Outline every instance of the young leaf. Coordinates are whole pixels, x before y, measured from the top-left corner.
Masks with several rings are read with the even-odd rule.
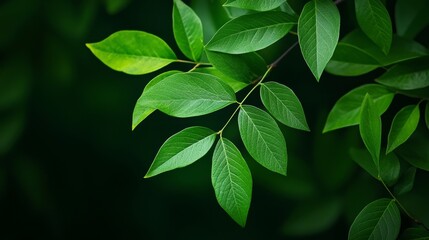
[[[211,177],[217,201],[220,205],[237,223],[243,227],[245,226],[248,213],[251,201],[252,189],[252,179],[250,171],[246,163],[237,147],[232,142],[225,138],[220,138],[214,150],[212,162],[212,172]]]
[[[422,58],[418,58],[413,60],[400,63],[394,66],[376,80],[378,83],[398,89],[405,90],[410,90],[424,88],[429,86],[429,57],[424,57]]]
[[[240,81],[236,80],[228,76],[227,76],[217,69],[213,67],[206,67],[202,68],[197,68],[193,71],[196,72],[203,73],[213,75],[231,87],[234,91],[235,92],[237,92],[241,90],[250,84],[251,83],[247,83]]]
[[[267,65],[262,57],[256,53],[236,54],[233,55],[225,53],[217,52],[206,51],[206,54],[210,63],[218,70],[224,74],[232,78],[245,83],[249,83],[256,79],[264,74],[267,69]]]
[[[365,206],[355,219],[350,228],[348,238],[350,240],[373,239],[396,240],[399,233],[401,222],[401,218],[399,210],[394,200],[388,199],[378,199]]]
[[[296,23],[296,18],[283,12],[262,12],[238,17],[228,22],[218,30],[211,40],[207,43],[206,48],[208,50],[234,54],[238,54],[252,52],[265,48],[276,42],[286,35],[289,31]]]
[[[395,184],[394,190],[396,195],[399,195],[404,194],[411,191],[414,185],[415,176],[416,172],[416,168],[414,167],[410,167],[404,172],[402,177],[401,177],[396,185]]]
[[[181,73],[179,71],[174,70],[172,71],[165,72],[152,79],[145,87],[141,96],[137,101],[133,111],[132,124],[132,130],[133,130],[147,117],[157,109],[150,107],[149,107],[144,104],[142,96],[144,93],[146,91],[152,87],[154,85],[167,77],[177,73]]]
[[[268,11],[276,8],[286,2],[286,0],[256,0],[252,1],[244,0],[229,0],[222,6],[229,7],[233,7],[251,10],[260,11]]]
[[[387,152],[388,153],[392,151],[407,140],[416,129],[420,118],[420,114],[419,105],[410,105],[401,109],[395,116],[392,123],[389,133],[388,137]]]
[[[425,240],[429,239],[429,231],[428,231],[425,229],[415,227],[417,228],[409,228],[404,231],[399,239],[402,240]]]
[[[380,150],[381,144],[381,120],[380,115],[376,107],[372,98],[369,94],[366,94],[363,101],[361,109],[361,114],[360,112],[361,117],[359,125],[359,129],[361,137],[366,147],[370,153],[372,158],[374,162],[377,167],[379,166]]]
[[[180,0],[174,0],[173,11],[173,31],[175,39],[180,49],[185,56],[197,62],[200,58],[204,48],[203,41],[203,29],[201,21],[195,12],[190,7],[185,4]]]
[[[309,129],[302,106],[299,100],[292,90],[286,86],[275,82],[268,82],[261,85],[260,92],[261,99],[264,105],[267,109],[277,120],[286,125],[290,127],[302,130],[309,131]]]
[[[355,0],[355,4],[356,16],[358,23],[360,27],[363,31],[376,45],[380,47],[385,54],[388,54],[391,46],[392,38],[392,25],[390,17],[388,12],[383,4],[380,0]]]
[[[429,100],[426,104],[425,111],[425,120],[426,126],[428,129],[429,131]]]
[[[359,124],[360,120],[360,114],[362,103],[366,93],[370,94],[374,101],[377,111],[379,115],[383,114],[387,109],[392,101],[395,94],[384,87],[379,85],[373,84],[367,84],[356,88],[347,93],[343,96],[337,101],[332,109],[329,114],[323,131],[324,133],[333,130],[345,127],[354,125]]]
[[[240,134],[244,144],[250,155],[260,164],[271,171],[286,175],[287,169],[287,155],[286,142],[282,133],[276,122],[269,114],[262,110],[253,106],[245,105],[241,107],[238,117],[238,122]]]
[[[333,54],[339,38],[340,22],[340,17],[339,12],[332,0],[312,0],[305,5],[299,18],[298,23],[298,34],[299,42],[302,54],[306,62],[316,79],[319,80],[324,69]]]
[[[146,106],[157,109],[169,115],[177,117],[188,117],[204,115],[216,111],[233,103],[236,101],[234,91],[226,84],[214,76],[206,74],[189,72],[191,73],[180,73],[167,77],[150,88],[141,97],[142,103]]]
[[[415,38],[415,36],[429,24],[429,14],[427,14],[427,9],[429,9],[429,1],[425,0],[397,0],[395,7],[395,15],[397,34],[405,37],[411,39]]]
[[[187,166],[202,158],[211,148],[216,138],[216,133],[210,129],[196,126],[187,128],[175,134],[166,140],[159,150],[146,175],[145,178],[149,178],[164,172]]]
[[[146,74],[157,70],[177,60],[176,56],[169,46],[161,39],[154,35],[145,32],[124,30],[125,31],[118,31],[102,41],[97,43],[86,44],[93,54],[105,64],[114,70],[121,71],[128,74]]]

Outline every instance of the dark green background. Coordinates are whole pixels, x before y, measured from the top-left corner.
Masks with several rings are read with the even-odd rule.
[[[378,197],[387,196],[381,186],[353,162],[348,153],[349,146],[362,146],[356,127],[322,135],[321,130],[329,110],[340,96],[354,87],[371,81],[377,73],[359,78],[336,78],[325,73],[317,84],[296,47],[267,79],[281,82],[291,87],[302,101],[312,133],[283,128],[288,145],[289,160],[288,177],[279,176],[264,169],[243,152],[250,166],[254,180],[253,197],[246,228],[240,228],[217,204],[210,180],[210,154],[191,166],[149,179],[142,179],[159,147],[171,135],[188,126],[203,125],[219,130],[234,109],[227,108],[221,112],[199,118],[175,119],[157,112],[144,121],[135,131],[131,131],[131,117],[134,105],[144,86],[156,73],[140,76],[129,76],[112,70],[105,66],[85,47],[85,43],[99,41],[119,30],[142,30],[160,36],[183,58],[174,42],[171,24],[172,1],[132,1],[118,12],[108,12],[103,1],[7,0],[0,4],[0,239],[281,239],[345,239],[351,222],[363,206]],[[419,171],[417,175],[420,183],[404,201],[411,210],[415,209],[427,221],[429,216],[427,207],[421,207],[429,197],[423,186],[428,177]],[[216,0],[198,0],[193,5],[207,27],[212,15],[216,18],[212,26],[219,26],[225,20]],[[270,63],[297,39],[292,34],[262,54]],[[232,123],[225,134],[242,148],[236,125]],[[354,19],[343,15],[342,35],[354,27]],[[352,12],[352,4],[345,3],[339,7],[343,13]],[[166,69],[188,70],[191,66],[173,64]],[[260,106],[258,94],[254,93],[248,102]],[[422,34],[423,44],[428,45],[428,39]],[[387,113],[387,119],[393,117],[393,111]],[[405,217],[405,226],[410,224]]]

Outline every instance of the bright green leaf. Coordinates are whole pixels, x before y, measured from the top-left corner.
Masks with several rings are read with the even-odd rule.
[[[414,228],[409,228],[404,231],[399,239],[402,240],[428,240],[429,238],[429,231],[425,229],[416,227]]]
[[[257,53],[235,54],[234,55],[225,53],[217,52],[206,51],[207,56],[210,63],[212,63],[215,68],[224,74],[232,78],[245,83],[249,83],[255,80],[259,77],[263,75],[267,69],[267,65],[262,57],[260,57]]]
[[[286,2],[286,0],[255,0],[251,1],[247,0],[229,0],[222,6],[229,7],[233,7],[251,10],[260,11],[268,11],[276,8]]]
[[[403,90],[410,90],[424,88],[429,86],[429,58],[424,57],[400,63],[396,65],[391,68],[384,74],[377,79],[376,80],[377,82],[390,87]]]
[[[428,129],[429,131],[429,100],[426,104],[425,111],[425,122]]]
[[[186,57],[195,61],[199,61],[204,48],[203,39],[203,29],[201,21],[195,12],[190,7],[185,4],[180,0],[174,0],[173,13],[173,31],[175,39],[180,49]]]
[[[174,71],[176,70],[172,71],[165,72],[152,79],[145,87],[141,96],[137,101],[133,111],[132,124],[132,130],[133,130],[147,117],[157,109],[150,107],[149,107],[144,104],[142,96],[143,96],[144,92],[151,88],[154,85],[167,77],[177,73],[180,73],[180,71]]]
[[[415,178],[416,172],[416,168],[414,167],[410,167],[405,171],[401,177],[398,182],[394,187],[395,194],[398,195],[404,194],[411,191],[413,189]]]
[[[425,0],[397,0],[395,7],[395,17],[396,27],[398,35],[403,36],[407,38],[412,39],[422,30],[429,24],[429,14],[426,13],[429,8],[429,1]]]
[[[413,166],[422,170],[429,171],[429,134],[427,134],[427,131],[421,131],[417,130],[407,141],[397,148],[395,152]]]
[[[390,17],[388,11],[380,0],[355,0],[355,5],[356,15],[357,21],[360,27],[363,31],[376,45],[380,47],[385,54],[389,53],[391,45],[392,39],[392,25]]]
[[[204,73],[216,76],[218,78],[231,87],[234,91],[235,92],[237,92],[241,90],[250,84],[251,83],[247,83],[240,81],[236,80],[224,74],[220,71],[217,69],[213,67],[206,67],[202,68],[198,68],[193,71],[196,72]]]
[[[251,201],[252,189],[252,177],[249,169],[239,150],[232,142],[225,138],[221,138],[218,142],[213,153],[211,178],[217,200],[220,205],[237,223],[243,227],[245,226],[248,213]]]
[[[359,124],[359,129],[361,137],[366,147],[370,153],[373,160],[376,166],[379,166],[380,151],[381,145],[381,131],[382,125],[380,115],[374,102],[372,98],[369,94],[366,94],[362,104],[361,111],[361,118]]]
[[[216,133],[210,129],[203,127],[189,127],[175,134],[166,140],[164,144],[160,148],[156,156],[145,177],[145,178],[152,177],[161,173],[188,166],[201,158],[211,149],[216,137]]]
[[[207,50],[234,54],[238,54],[252,52],[268,47],[279,40],[286,35],[289,31],[296,23],[296,18],[283,12],[262,12],[253,14],[246,15],[233,19],[220,28],[206,46]]]
[[[102,41],[97,43],[86,44],[93,54],[105,64],[114,70],[121,71],[128,74],[146,74],[157,70],[177,60],[177,59],[174,53],[171,49],[163,40],[156,36],[145,32],[124,30],[125,31],[118,31]]]
[[[267,109],[277,120],[286,125],[290,127],[302,130],[309,131],[309,129],[302,106],[299,100],[292,90],[286,86],[275,82],[269,82],[261,84],[260,94],[262,101],[264,105]]]
[[[146,91],[143,94],[140,101],[146,106],[157,109],[169,115],[177,117],[189,117],[203,115],[216,111],[229,105],[236,101],[234,91],[226,84],[217,78],[211,75],[200,73],[180,73],[167,77],[156,84]]]
[[[366,93],[370,94],[373,99],[379,115],[383,114],[387,109],[392,101],[395,94],[384,87],[379,85],[373,84],[367,84],[356,88],[347,93],[338,100],[328,115],[326,123],[323,132],[327,132],[333,130],[349,126],[357,125],[360,121],[360,116],[361,106]]]
[[[420,118],[420,114],[419,105],[410,105],[401,109],[395,116],[392,123],[389,133],[388,137],[387,152],[388,153],[392,151],[400,145],[404,143],[412,134],[416,129]]]
[[[253,106],[245,105],[241,107],[238,117],[238,122],[240,134],[244,144],[250,155],[260,164],[271,171],[286,175],[287,169],[287,155],[286,142],[282,133],[276,122],[269,114],[262,110]]]
[[[348,238],[350,240],[376,239],[391,240],[396,240],[400,230],[401,218],[399,210],[394,200],[388,199],[378,199],[365,206],[355,219],[353,223],[350,228]]]
[[[340,17],[339,12],[332,0],[312,0],[305,5],[299,18],[298,25],[298,36],[302,54],[306,62],[316,79],[319,80],[322,73],[333,54],[339,38],[340,22]]]

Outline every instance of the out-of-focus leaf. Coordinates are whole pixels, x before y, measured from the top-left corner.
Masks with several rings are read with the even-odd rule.
[[[429,238],[429,232],[426,230],[422,228],[417,228],[417,227],[415,228],[409,228],[404,231],[399,239],[400,240],[428,240]]]
[[[32,69],[30,68],[31,64],[26,58],[21,56],[16,57],[12,58],[2,64],[0,68],[0,111],[3,110],[15,107],[22,104],[26,99],[29,92],[32,75]]]
[[[396,152],[398,155],[417,168],[427,171],[429,171],[429,134],[427,134],[427,131],[421,131],[418,128],[413,135],[403,144],[397,148]]]
[[[115,14],[119,12],[125,8],[130,2],[132,0],[105,0],[106,8],[108,13],[111,14]]]
[[[410,167],[405,171],[401,177],[398,182],[394,187],[394,191],[396,195],[399,195],[404,194],[411,191],[413,189],[416,172],[416,168],[414,167]]]
[[[429,100],[426,104],[425,111],[425,120],[426,126],[428,129],[429,131]]]
[[[14,145],[21,135],[24,129],[25,121],[25,115],[23,111],[17,111],[13,113],[6,115],[2,115],[0,118],[0,156],[5,155]]]
[[[397,0],[395,7],[395,17],[396,27],[398,35],[403,36],[407,38],[412,39],[429,23],[429,14],[427,14],[427,9],[429,9],[429,1],[425,0]]]
[[[395,116],[392,122],[388,137],[387,152],[388,153],[392,151],[405,142],[412,134],[416,130],[420,117],[420,112],[419,105],[410,105],[401,109]]]

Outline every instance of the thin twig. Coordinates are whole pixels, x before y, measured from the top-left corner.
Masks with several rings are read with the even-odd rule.
[[[269,66],[273,68],[277,66],[280,61],[287,55],[288,55],[290,51],[298,45],[298,41],[296,41],[292,46],[287,49],[284,53],[273,62],[269,65]]]

